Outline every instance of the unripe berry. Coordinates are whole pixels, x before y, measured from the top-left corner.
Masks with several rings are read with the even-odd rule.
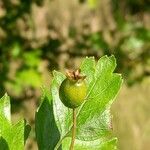
[[[70,72],[69,71],[68,76],[62,83],[59,90],[59,95],[62,102],[65,106],[71,108],[75,108],[81,105],[83,102],[86,96],[87,90],[87,86],[85,80],[84,81],[85,76],[81,76],[80,77],[79,72],[78,70],[75,72]]]

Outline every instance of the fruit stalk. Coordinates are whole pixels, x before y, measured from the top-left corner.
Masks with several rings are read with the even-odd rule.
[[[73,108],[73,121],[72,134],[72,140],[70,146],[70,150],[74,150],[74,146],[76,134],[76,108]]]

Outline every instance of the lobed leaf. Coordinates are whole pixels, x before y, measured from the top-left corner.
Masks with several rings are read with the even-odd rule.
[[[87,140],[92,140],[100,138],[103,136],[105,136],[109,133],[111,124],[111,119],[109,115],[109,113],[105,113],[110,106],[114,100],[114,99],[120,88],[122,81],[121,76],[113,73],[114,69],[115,69],[116,65],[115,57],[113,56],[109,57],[105,56],[100,58],[95,67],[95,71],[94,76],[89,85],[88,90],[87,96],[85,101],[78,112],[77,130],[78,132],[77,137],[78,139]],[[85,72],[83,68],[82,70]],[[86,65],[86,64],[87,63],[83,64]]]

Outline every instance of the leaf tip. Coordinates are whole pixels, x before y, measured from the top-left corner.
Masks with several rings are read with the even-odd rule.
[[[52,74],[54,77],[57,72],[56,70],[55,70],[54,71],[53,69]]]
[[[9,97],[7,93],[6,92],[2,98],[7,99],[9,99]]]

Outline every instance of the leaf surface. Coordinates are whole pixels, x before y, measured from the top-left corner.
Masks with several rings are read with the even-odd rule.
[[[74,149],[77,150],[117,150],[116,143],[117,145],[117,139],[115,138],[113,138],[107,141],[102,141],[99,139],[91,141],[85,141],[77,140],[76,138]],[[70,145],[71,139],[70,137],[66,138],[65,137],[65,141],[64,139],[62,145],[63,150],[68,150],[68,145]]]
[[[60,134],[56,125],[54,118],[53,110],[52,99],[52,98],[50,93],[51,92],[44,88],[43,91],[42,101],[41,105],[36,113],[35,120],[35,124],[36,136],[39,150],[53,150],[58,141],[60,137]]]
[[[3,147],[4,149],[5,150],[23,150],[24,148],[24,141],[25,127],[26,125],[25,120],[21,119],[17,124],[11,124],[10,106],[10,100],[6,93],[0,100],[0,148]],[[28,132],[29,134],[29,131]]]
[[[95,71],[93,79],[90,83],[88,89],[88,91],[86,99],[82,106],[80,108],[77,115],[78,116],[77,129],[78,133],[77,137],[80,139],[85,140],[93,140],[99,138],[103,135],[107,134],[111,128],[110,129],[111,123],[109,113],[106,113],[106,111],[111,105],[114,100],[114,99],[120,88],[122,81],[121,76],[118,74],[114,74],[113,72],[116,66],[116,62],[114,56],[109,57],[105,56],[101,58],[100,58],[95,67]],[[84,71],[85,70],[81,68],[81,70],[83,70]]]
[[[11,121],[11,117],[10,108],[10,99],[8,95],[6,93],[0,100],[0,114],[1,116],[5,116],[6,119],[10,121]]]

